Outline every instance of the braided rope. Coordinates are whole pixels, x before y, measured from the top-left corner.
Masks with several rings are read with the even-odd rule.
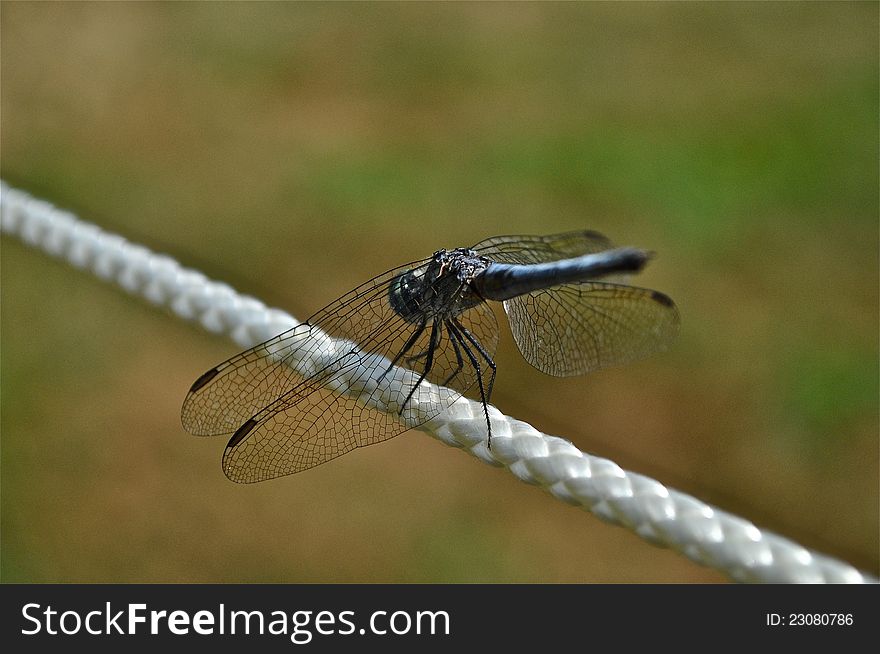
[[[493,435],[491,451],[485,445],[486,426],[481,404],[463,397],[419,429],[448,445],[462,449],[492,466],[504,466],[520,480],[544,488],[560,500],[584,508],[605,521],[628,528],[652,544],[669,547],[696,562],[724,572],[734,580],[748,582],[873,582],[877,581],[842,561],[811,551],[787,539],[637,473],[625,471],[610,460],[583,453],[567,440],[542,434],[533,427],[489,407]],[[255,298],[240,295],[228,285],[209,280],[201,273],[183,268],[177,262],[82,221],[71,214],[0,182],[0,232],[15,235],[26,243],[118,286],[212,332],[228,335],[242,348],[254,346],[297,324],[295,319],[281,310],[269,308]]]

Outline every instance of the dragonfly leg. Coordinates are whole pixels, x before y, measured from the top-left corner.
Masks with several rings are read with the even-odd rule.
[[[496,364],[490,355],[485,350],[476,338],[456,319],[455,321],[456,325],[460,331],[474,346],[479,352],[488,364],[492,371],[488,386],[488,390],[486,394],[487,398],[491,397],[497,370]]]
[[[491,424],[489,418],[487,405],[495,375],[495,364],[476,340],[464,326],[457,319],[452,319],[449,324],[451,332],[450,336],[458,341],[471,363],[477,371],[477,379],[488,430],[487,446],[491,449]],[[492,375],[489,386],[489,392],[487,395],[482,376],[482,369],[479,361],[472,351],[465,339],[474,345],[489,363],[492,370]]]
[[[401,350],[395,357],[383,374],[382,379],[389,374],[389,373],[400,360],[413,346],[417,340],[425,330],[427,323],[427,317],[420,322],[420,324],[416,330],[408,339]]]
[[[434,353],[441,337],[441,328],[440,323],[434,321],[432,325],[429,343],[426,356],[425,366],[419,378],[410,391],[401,406],[399,413],[401,415],[421,383],[430,372],[433,366],[433,361]]]
[[[453,336],[454,326],[449,325],[449,321],[445,321],[450,334],[450,341],[453,347],[457,361],[455,370],[452,373],[447,379],[442,382],[441,386],[446,386],[460,373],[463,368],[464,363],[460,348],[457,339]]]

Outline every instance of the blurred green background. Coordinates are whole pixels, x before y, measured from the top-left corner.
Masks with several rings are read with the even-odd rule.
[[[504,326],[494,402],[501,410],[635,470],[878,574],[878,7],[877,3],[523,4],[320,4],[36,3],[2,2],[2,179],[303,318],[376,273],[444,247],[470,244],[490,235],[595,228],[617,241],[659,252],[638,283],[671,294],[682,312],[683,332],[672,350],[635,365],[564,381],[543,376],[521,360]],[[248,487],[227,482],[218,463],[226,440],[194,439],[179,426],[179,407],[193,379],[237,348],[6,237],[2,238],[2,580],[6,582],[177,582],[325,581],[462,582],[722,581],[724,577],[566,505],[415,431],[302,474]]]

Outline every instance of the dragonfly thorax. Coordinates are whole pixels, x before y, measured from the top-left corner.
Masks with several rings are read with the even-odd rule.
[[[389,301],[395,312],[409,322],[417,323],[453,317],[478,304],[484,300],[472,289],[470,282],[489,266],[489,260],[466,248],[459,248],[452,250],[438,250],[427,264],[404,272],[396,276],[389,285]]]

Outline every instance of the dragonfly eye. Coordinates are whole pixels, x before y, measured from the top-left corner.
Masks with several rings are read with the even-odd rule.
[[[402,273],[393,278],[389,286],[388,298],[392,309],[406,321],[415,323],[419,322],[423,315],[421,308],[422,282],[421,278],[424,273],[419,274],[416,270],[410,270]]]

